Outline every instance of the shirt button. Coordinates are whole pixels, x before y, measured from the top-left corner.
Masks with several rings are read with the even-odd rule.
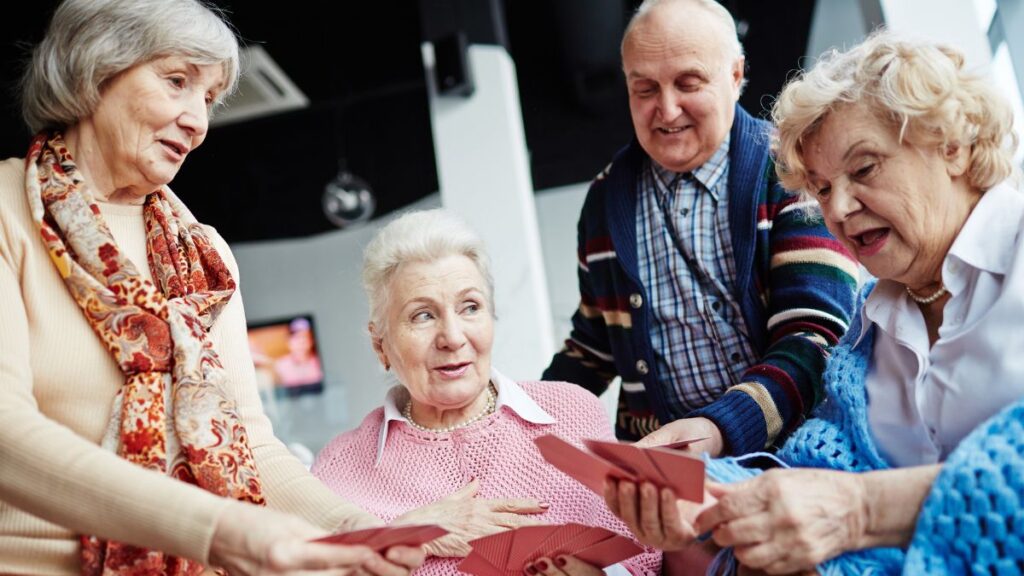
[[[738,362],[741,360],[741,356],[739,353],[735,352],[731,354],[730,359],[734,362]]]
[[[712,307],[715,311],[719,311],[721,308],[721,302],[717,300],[712,303]]]
[[[689,208],[683,208],[681,211],[682,216],[688,216],[689,212],[690,212]]]
[[[646,375],[649,371],[649,367],[645,361],[641,359],[636,362],[636,371],[642,375]]]
[[[631,308],[638,309],[642,307],[643,301],[642,295],[638,293],[634,293],[629,296],[629,301]]]

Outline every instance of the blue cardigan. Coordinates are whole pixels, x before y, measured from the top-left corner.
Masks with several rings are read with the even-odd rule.
[[[870,549],[847,553],[818,567],[822,575],[875,573],[884,574],[1024,574],[1024,401],[1019,401],[988,420],[966,437],[946,460],[920,512],[909,549]],[[856,313],[848,334],[833,351],[824,376],[826,397],[811,419],[795,431],[776,456],[791,467],[812,467],[859,472],[891,468],[876,448],[868,425],[866,379],[870,366],[876,330],[872,327],[857,345],[853,346],[861,330],[861,315]],[[708,461],[708,475],[722,481],[735,481],[760,473],[743,467],[733,457]],[[871,291],[872,284],[863,290],[863,298]]]

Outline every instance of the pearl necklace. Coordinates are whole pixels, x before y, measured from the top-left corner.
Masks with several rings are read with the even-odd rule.
[[[940,281],[940,286],[938,290],[932,294],[926,297],[919,296],[913,292],[909,286],[905,287],[910,298],[919,304],[929,304],[935,301],[947,293],[946,287]]]
[[[406,405],[402,413],[404,417],[411,426],[416,429],[424,432],[439,433],[446,433],[466,427],[481,420],[495,411],[496,407],[496,393],[494,389],[493,384],[489,384],[486,390],[487,396],[487,400],[484,408],[481,412],[462,422],[450,426],[439,428],[431,428],[421,425],[414,421],[411,414],[412,404],[411,399]]]

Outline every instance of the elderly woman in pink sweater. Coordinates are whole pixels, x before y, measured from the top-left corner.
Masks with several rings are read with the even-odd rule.
[[[334,490],[388,522],[402,515],[401,521],[411,521],[406,512],[442,498],[471,504],[460,508],[448,505],[447,510],[473,517],[474,507],[507,506],[510,498],[537,498],[542,504],[534,516],[523,516],[524,508],[513,510],[478,535],[535,521],[552,524],[572,522],[604,527],[632,537],[623,523],[612,515],[601,498],[545,462],[532,442],[535,437],[553,433],[579,445],[584,438],[613,439],[610,423],[598,399],[575,385],[549,382],[514,382],[491,367],[494,320],[493,289],[487,257],[481,240],[461,220],[441,209],[409,213],[383,228],[365,251],[363,278],[370,305],[369,330],[373,347],[384,369],[393,373],[399,384],[390,390],[382,407],[371,412],[357,429],[339,435],[318,456],[312,472]],[[544,558],[522,568],[527,574],[574,575],[602,574],[600,569],[570,557]],[[651,549],[609,569],[609,573],[659,574],[662,553]],[[433,557],[427,560],[419,574],[457,574],[458,558]],[[466,555],[467,549],[450,550],[452,556]]]

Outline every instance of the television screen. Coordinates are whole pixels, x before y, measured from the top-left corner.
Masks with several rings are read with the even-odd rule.
[[[291,396],[322,392],[324,375],[320,357],[316,343],[315,330],[312,316],[307,313],[286,318],[249,324],[248,331],[249,343],[261,389],[268,391],[272,390],[274,396]]]

